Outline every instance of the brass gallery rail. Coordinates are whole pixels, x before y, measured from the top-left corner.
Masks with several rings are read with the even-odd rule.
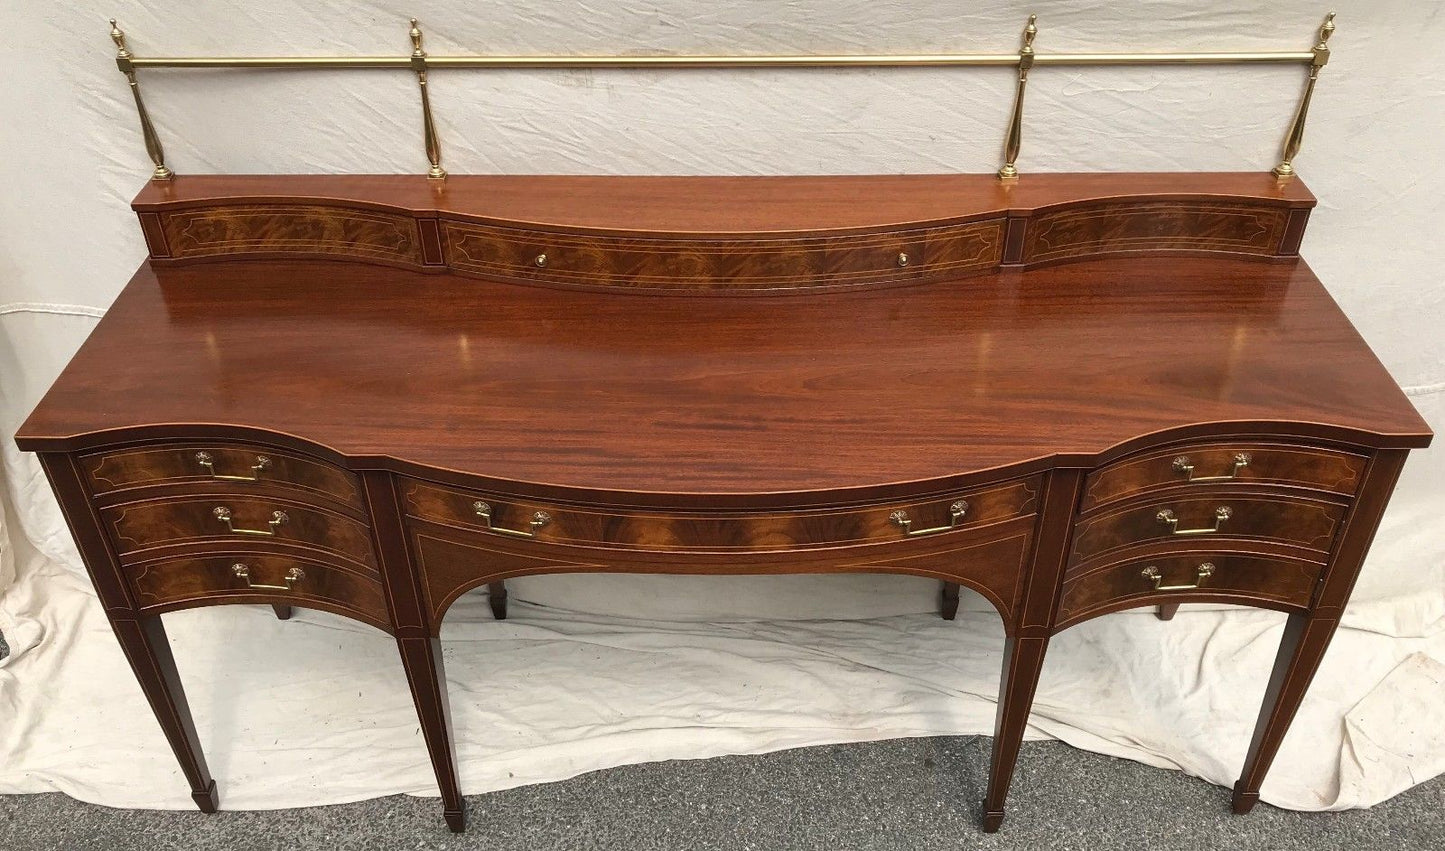
[[[127,48],[124,34],[112,18],[110,35],[117,47],[117,65],[129,83],[136,104],[145,145],[154,165],[153,180],[169,180],[174,174],[165,164],[162,145],[147,112],[138,87],[136,70],[141,68],[360,69],[411,69],[417,74],[423,115],[424,141],[431,179],[446,178],[432,112],[427,77],[429,70],[441,68],[466,69],[614,69],[944,67],[1016,66],[1017,84],[999,177],[1006,180],[1018,177],[1016,162],[1020,151],[1024,95],[1030,70],[1035,66],[1091,66],[1267,64],[1301,64],[1308,68],[1306,85],[1284,141],[1281,160],[1272,171],[1282,179],[1294,175],[1293,161],[1300,149],[1306,117],[1320,69],[1329,61],[1328,41],[1334,30],[1334,12],[1329,12],[1320,28],[1315,45],[1307,51],[1036,54],[1033,44],[1037,34],[1036,16],[1029,16],[1018,53],[1001,54],[667,56],[429,56],[422,47],[422,34],[415,18],[410,21],[411,54],[394,56],[200,57],[136,57]]]

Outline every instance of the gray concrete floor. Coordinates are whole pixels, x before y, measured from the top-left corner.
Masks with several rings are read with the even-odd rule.
[[[116,810],[84,804],[58,794],[0,797],[0,849],[203,851],[211,849],[487,849],[491,851],[745,849],[752,851],[984,849],[1191,849],[1346,849],[1439,850],[1445,847],[1445,776],[1368,810],[1339,813],[1297,813],[1260,805],[1249,817],[1228,814],[1229,791],[1183,775],[1075,750],[1057,742],[1025,744],[1004,825],[997,835],[982,834],[977,826],[990,742],[985,738],[949,737],[808,748],[763,755],[640,765],[600,771],[567,781],[469,797],[469,831],[459,837],[445,830],[438,800],[397,796],[355,804],[285,811],[200,813]]]

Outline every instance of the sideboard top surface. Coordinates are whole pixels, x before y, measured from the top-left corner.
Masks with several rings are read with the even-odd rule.
[[[1294,434],[1394,447],[1427,445],[1429,429],[1305,263],[1293,257],[1261,260],[1172,255],[1098,259],[881,288],[759,296],[621,293],[543,287],[340,260],[254,259],[141,267],[17,437],[23,449],[71,450],[108,441],[227,435],[251,429],[307,441],[365,463],[396,462],[503,481],[621,493],[756,494],[910,485],[1061,456],[1088,463],[1124,444],[1168,433]],[[657,205],[644,190],[653,178],[555,178],[570,181],[621,181],[609,220],[691,226],[709,202],[689,178]],[[807,210],[814,227],[933,215],[882,192],[870,207],[845,201]],[[496,194],[467,203],[510,205],[513,218],[560,216],[560,206],[526,208],[524,179],[487,179]],[[906,178],[777,179],[715,183],[745,196],[788,181],[842,180],[861,191]],[[804,209],[757,211],[729,196],[750,229],[804,220]],[[204,179],[184,177],[168,188],[148,187],[136,204],[162,191],[183,192]],[[1023,183],[994,193],[1048,194]],[[1306,191],[1285,185],[1294,202],[1312,203]]]

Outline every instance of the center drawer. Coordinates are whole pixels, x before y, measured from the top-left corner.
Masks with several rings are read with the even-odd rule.
[[[871,506],[786,512],[690,511],[671,512],[574,506],[457,490],[418,480],[400,480],[406,513],[418,519],[505,537],[534,539],[538,542],[652,551],[716,550],[773,551],[891,542],[946,535],[1035,513],[1039,488],[1038,476],[970,489],[930,499]]]

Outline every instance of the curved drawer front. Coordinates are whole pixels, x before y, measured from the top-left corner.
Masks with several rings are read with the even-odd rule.
[[[339,205],[283,203],[265,204],[228,203],[206,208],[160,212],[159,237],[172,258],[195,258],[255,254],[272,256],[289,254],[357,256],[420,265],[423,261],[417,223],[411,216]]]
[[[1326,553],[1331,546],[1345,509],[1337,504],[1308,500],[1286,498],[1221,495],[1150,501],[1085,517],[1076,524],[1072,550],[1072,564],[1127,545],[1173,540],[1194,542],[1200,539],[1237,538],[1258,538]]]
[[[129,567],[126,571],[141,610],[163,606],[220,602],[267,602],[302,605],[334,610],[386,628],[389,620],[380,582],[339,566],[312,559],[275,556],[238,551],[204,556],[163,559]]]
[[[453,269],[492,278],[591,286],[666,289],[770,289],[867,284],[961,274],[995,268],[1002,257],[1004,219],[989,220],[878,233],[793,238],[701,237],[647,238],[608,233],[581,234],[442,220],[442,231],[447,263]]]
[[[218,481],[238,488],[273,485],[324,495],[359,509],[363,508],[356,479],[349,471],[324,462],[287,452],[242,444],[197,444],[157,446],[101,453],[84,458],[82,464],[93,492],[98,495],[136,487]]]
[[[238,542],[297,545],[322,549],[374,568],[376,563],[367,526],[351,518],[315,507],[278,499],[222,495],[149,500],[102,508],[101,515],[115,547],[122,556],[158,546],[207,542]]]
[[[1230,200],[1172,200],[1151,202],[1131,199],[1120,201],[1074,204],[1039,211],[1029,220],[1023,248],[1023,263],[1028,264],[1105,254],[1179,251],[1212,252],[1267,256],[1278,253],[1284,240],[1291,211],[1287,206],[1258,201]]]
[[[1080,509],[1084,512],[1120,499],[1169,487],[1204,487],[1217,483],[1260,484],[1292,486],[1345,495],[1353,495],[1359,486],[1367,458],[1335,450],[1311,447],[1242,442],[1205,444],[1154,451],[1130,457],[1095,471],[1087,477]]]
[[[1308,608],[1323,567],[1308,560],[1207,551],[1131,560],[1080,575],[1064,582],[1057,621],[1061,626],[1096,613],[1156,602],[1217,601],[1280,607]]]
[[[716,550],[770,551],[892,542],[942,535],[1034,513],[1039,489],[1037,477],[959,492],[945,497],[862,508],[789,512],[663,512],[599,509],[551,504],[455,490],[416,480],[401,480],[406,512],[417,519],[482,531],[502,537],[535,539],[540,542],[654,551]]]

